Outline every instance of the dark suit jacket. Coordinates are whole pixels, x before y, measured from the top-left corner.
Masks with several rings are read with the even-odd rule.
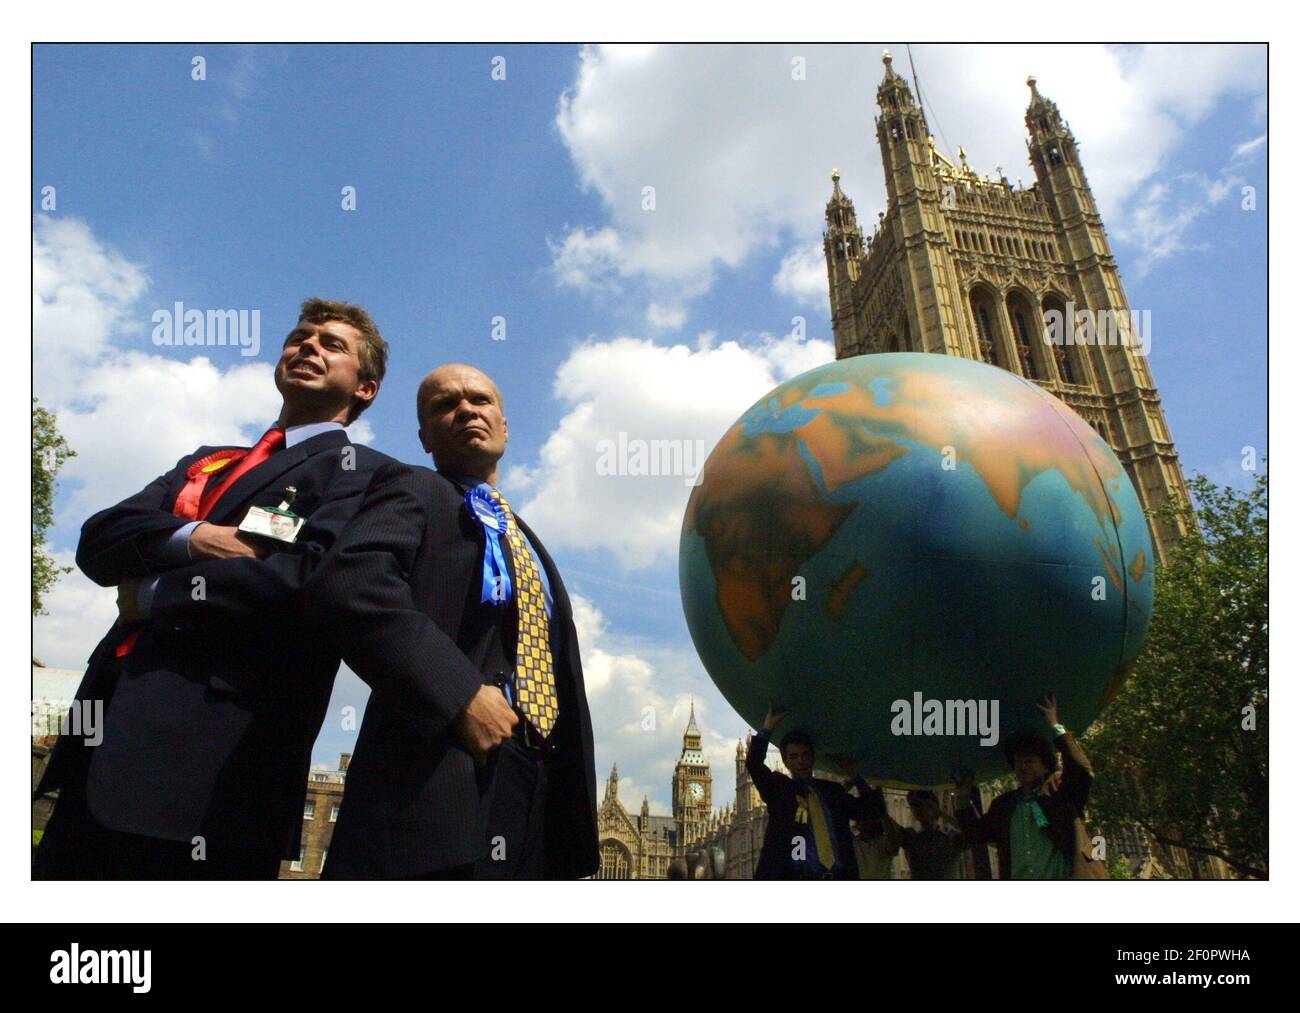
[[[1108,879],[1104,863],[1092,858],[1092,846],[1084,820],[1086,805],[1093,779],[1091,763],[1073,735],[1067,732],[1054,740],[1063,762],[1059,786],[1053,793],[1039,795],[1038,802],[1048,822],[1046,831],[1055,846],[1065,855],[1074,879]],[[1011,879],[1011,819],[1016,807],[1019,791],[1017,787],[995,798],[984,815],[978,818],[969,805],[959,808],[957,815],[966,839],[972,843],[995,844],[998,856],[998,879]]]
[[[220,447],[201,447],[134,496],[86,520],[75,557],[80,570],[101,586],[115,586],[125,578],[160,574],[148,620],[131,654],[119,660],[114,651],[130,631],[115,624],[93,652],[77,700],[104,700],[103,742],[93,748],[75,737],[61,736],[36,794],[60,789],[82,794],[95,820],[113,830],[184,842],[202,835],[209,843],[298,857],[299,835],[313,743],[326,711],[340,657],[326,645],[305,636],[299,608],[304,581],[357,507],[374,472],[402,466],[381,454],[351,444],[344,432],[335,429],[279,451],[227,489],[208,519],[216,524],[238,525],[251,505],[277,506],[287,485],[298,489],[292,510],[307,520],[294,545],[277,543],[267,558],[203,561],[169,569],[157,552],[161,541],[188,521],[170,512],[190,464]]]
[[[770,736],[761,730],[752,737],[746,759],[746,767],[769,813],[764,839],[754,879],[783,879],[800,878],[801,870],[791,857],[794,838],[803,837],[811,847],[812,834],[810,823],[796,821],[799,798],[808,790],[787,775],[769,770],[765,762]],[[827,810],[829,829],[834,840],[837,860],[833,875],[838,879],[858,879],[858,874],[849,821],[878,819],[886,813],[882,793],[858,780],[859,797],[852,796],[838,783],[825,779],[817,779],[816,789]]]
[[[472,518],[461,488],[447,477],[424,468],[412,468],[374,485],[357,515],[308,584],[307,609],[328,621],[321,631],[343,655],[349,666],[373,687],[352,760],[323,878],[407,878],[477,861],[487,855],[486,811],[482,801],[493,767],[480,771],[457,739],[451,722],[480,688],[514,671],[516,621],[513,603],[480,602],[486,540],[480,524]],[[547,759],[546,877],[575,878],[593,874],[599,867],[593,739],[571,606],[558,571],[537,536],[516,516],[544,565],[554,598],[550,630],[560,715],[550,739],[555,747]]]

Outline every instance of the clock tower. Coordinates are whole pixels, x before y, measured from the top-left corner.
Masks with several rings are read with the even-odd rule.
[[[696,722],[692,700],[689,721],[683,737],[683,749],[675,768],[672,790],[673,815],[677,825],[678,852],[683,853],[703,836],[712,810],[712,779],[707,760],[702,750],[701,734]]]

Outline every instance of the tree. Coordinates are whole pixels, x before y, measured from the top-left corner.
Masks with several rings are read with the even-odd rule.
[[[57,474],[66,460],[76,455],[56,428],[56,416],[38,404],[37,399],[32,398],[32,615],[45,614],[42,596],[51,589],[61,573],[69,572],[71,568],[57,566],[46,548],[48,529],[53,525],[53,505]]]
[[[1166,564],[1157,568],[1155,609],[1146,644],[1126,684],[1085,739],[1096,770],[1091,815],[1109,831],[1126,824],[1141,826],[1156,843],[1198,855],[1218,857],[1242,875],[1268,877],[1268,595],[1267,472],[1261,472],[1247,492],[1216,485],[1202,475],[1189,481],[1195,506],[1172,504],[1154,513],[1171,521],[1181,516],[1189,533],[1174,547]]]

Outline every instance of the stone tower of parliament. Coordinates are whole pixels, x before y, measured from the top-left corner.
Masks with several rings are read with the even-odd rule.
[[[1028,152],[1037,182],[1029,188],[1013,186],[1003,175],[993,181],[972,171],[961,147],[955,164],[936,149],[923,112],[885,51],[885,74],[877,92],[876,134],[882,152],[888,203],[867,239],[835,171],[824,236],[836,358],[879,352],[910,351],[950,354],[991,363],[1041,385],[1086,419],[1115,451],[1133,483],[1144,509],[1158,508],[1172,496],[1187,501],[1187,488],[1145,353],[1142,315],[1132,315],[1114,256],[1081,163],[1077,141],[1055,103],[1038,92],[1035,78],[1029,77]],[[1157,558],[1162,561],[1179,532],[1165,524],[1151,524]]]

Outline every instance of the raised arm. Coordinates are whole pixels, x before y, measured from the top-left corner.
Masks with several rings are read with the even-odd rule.
[[[1064,731],[1053,740],[1062,760],[1062,773],[1060,790],[1073,807],[1081,814],[1085,810],[1094,778],[1093,768],[1089,759],[1072,733]]]
[[[1037,706],[1053,733],[1055,746],[1061,756],[1062,766],[1059,791],[1075,810],[1081,815],[1085,809],[1094,777],[1093,769],[1090,761],[1073,735],[1066,730],[1059,720],[1057,700],[1054,694],[1048,693]]]
[[[771,739],[771,733],[788,712],[775,710],[770,704],[763,727],[756,732],[751,740],[746,758],[746,768],[763,801],[770,806],[770,800],[781,778],[766,766],[766,755]]]

